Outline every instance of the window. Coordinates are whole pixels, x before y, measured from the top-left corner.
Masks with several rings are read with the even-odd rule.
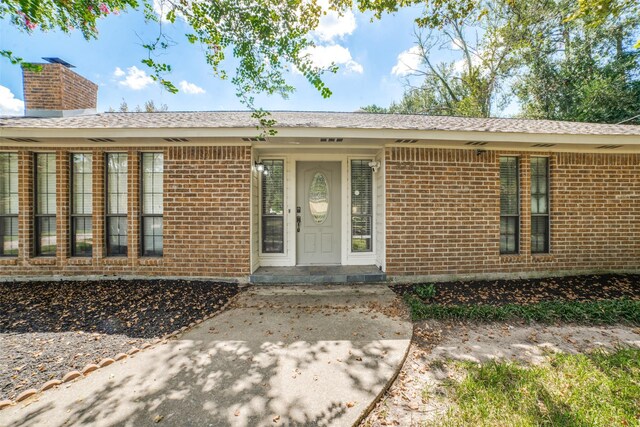
[[[128,178],[128,155],[125,153],[107,153],[106,158],[106,193],[106,250],[107,256],[127,256],[128,252],[127,234],[127,212],[128,192],[127,188]]]
[[[500,157],[500,254],[516,254],[519,250],[519,178],[518,157]]]
[[[549,253],[549,165],[548,158],[542,157],[533,157],[531,160],[531,253]]]
[[[163,153],[142,153],[142,247],[142,256],[163,256],[163,250]]]
[[[92,253],[93,240],[92,229],[93,195],[92,188],[93,183],[92,176],[92,154],[77,153],[71,155],[72,164],[71,187],[71,252],[72,256],[81,256],[90,257]]]
[[[38,256],[55,256],[57,243],[56,238],[56,155],[53,153],[37,153],[35,157],[36,168],[35,173],[35,254]]]
[[[0,153],[0,256],[18,256],[18,162],[16,153]]]
[[[284,160],[263,160],[264,170],[262,177],[262,197],[261,204],[262,208],[261,212],[262,216],[262,253],[284,253]]]
[[[351,248],[353,252],[372,252],[372,170],[369,164],[370,160],[351,160]]]

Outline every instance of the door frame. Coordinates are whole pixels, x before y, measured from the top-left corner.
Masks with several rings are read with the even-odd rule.
[[[370,153],[361,155],[354,154],[298,153],[288,153],[266,153],[256,157],[257,161],[272,159],[284,159],[284,195],[285,199],[284,218],[284,254],[263,254],[261,246],[262,221],[258,217],[258,238],[259,244],[258,253],[260,266],[296,266],[297,260],[296,218],[297,170],[297,162],[339,162],[341,166],[341,183],[340,187],[341,209],[340,216],[341,220],[341,265],[376,265],[376,254],[377,248],[374,228],[372,235],[372,252],[351,252],[351,217],[350,213],[351,199],[350,189],[351,183],[349,164],[351,160],[369,160],[374,161],[376,156]],[[376,201],[378,196],[375,181],[372,189],[373,207],[373,219],[376,215]],[[258,184],[258,211],[256,215],[260,215],[261,197],[261,186]]]

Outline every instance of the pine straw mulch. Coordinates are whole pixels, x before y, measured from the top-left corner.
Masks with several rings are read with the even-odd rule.
[[[461,305],[484,304],[491,305],[514,304],[533,304],[545,301],[576,301],[580,302],[623,299],[640,300],[640,274],[605,274],[601,275],[567,276],[563,277],[528,279],[515,279],[472,281],[432,282],[436,290],[434,297],[428,302],[435,304],[450,305]],[[416,287],[424,284],[397,284],[390,287],[397,293],[402,296],[408,293],[415,293]]]
[[[191,280],[106,280],[95,281],[8,282],[0,284],[0,400],[14,398],[21,392],[29,388],[37,388],[50,379],[60,378],[69,371],[80,370],[89,363],[96,363],[106,357],[111,357],[177,330],[221,309],[227,301],[240,291],[240,286],[233,284]]]

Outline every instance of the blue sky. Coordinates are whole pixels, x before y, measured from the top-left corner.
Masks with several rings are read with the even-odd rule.
[[[29,35],[4,22],[0,26],[0,48],[10,50],[29,61],[36,62],[46,56],[59,57],[76,66],[75,71],[99,85],[98,110],[103,111],[118,107],[124,98],[130,106],[143,105],[146,100],[153,100],[158,104],[167,104],[170,110],[182,111],[197,110],[223,110],[246,109],[235,96],[235,89],[231,83],[214,77],[206,63],[200,47],[188,43],[184,37],[187,27],[180,20],[164,29],[176,44],[160,59],[174,66],[169,79],[182,90],[176,95],[164,91],[148,77],[148,69],[140,61],[146,55],[141,43],[153,39],[158,30],[157,23],[145,23],[143,14],[135,11],[111,16],[99,22],[99,36],[97,40],[85,41],[77,31],[71,34],[34,32]],[[296,92],[286,100],[278,96],[257,96],[257,105],[266,109],[281,110],[310,110],[353,111],[364,105],[375,104],[387,106],[403,94],[403,75],[415,57],[406,53],[414,45],[413,20],[421,11],[416,8],[409,8],[370,23],[370,16],[354,12],[341,17],[329,14],[321,23],[314,36],[319,47],[311,54],[319,64],[328,65],[332,60],[340,65],[337,75],[326,75],[325,81],[334,93],[329,99],[323,99],[313,87],[299,74],[291,73],[289,82],[297,88]],[[23,114],[21,69],[0,58],[0,114]],[[451,52],[442,52],[442,59],[451,59]]]

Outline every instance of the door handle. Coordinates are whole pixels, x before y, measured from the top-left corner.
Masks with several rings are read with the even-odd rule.
[[[296,231],[299,232],[300,232],[301,218],[301,216],[296,216]]]

